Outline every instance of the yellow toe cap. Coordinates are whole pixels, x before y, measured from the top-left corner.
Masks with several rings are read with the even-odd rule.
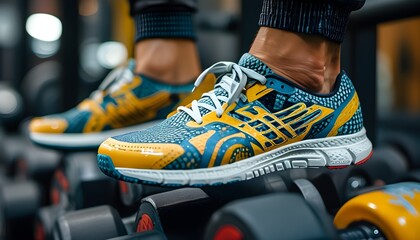
[[[68,124],[65,119],[51,118],[36,118],[32,119],[29,125],[29,128],[30,132],[35,133],[63,133],[66,129],[68,125]]]
[[[116,140],[112,138],[109,138],[101,144],[98,150],[98,154],[108,155],[112,160],[115,167],[143,169],[162,169],[174,160],[176,159],[184,153],[184,149],[180,146],[176,144],[163,143],[129,143]]]

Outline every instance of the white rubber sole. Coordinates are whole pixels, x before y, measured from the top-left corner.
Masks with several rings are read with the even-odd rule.
[[[52,147],[61,148],[71,149],[76,148],[88,148],[99,147],[100,144],[108,138],[111,137],[123,134],[148,128],[157,124],[164,120],[156,120],[145,123],[124,128],[116,129],[95,133],[86,133],[82,134],[77,133],[59,134],[32,133],[29,134],[30,139],[35,143]]]
[[[371,156],[372,150],[372,144],[367,137],[364,127],[360,132],[354,134],[327,138],[306,140],[284,146],[256,156],[226,165],[209,168],[188,170],[152,170],[142,169],[120,168],[114,169],[123,175],[137,179],[143,182],[151,182],[163,185],[171,185],[194,186],[224,184],[226,183],[247,180],[272,172],[295,168],[311,168],[324,167],[339,168],[355,164],[359,164],[365,161]]]

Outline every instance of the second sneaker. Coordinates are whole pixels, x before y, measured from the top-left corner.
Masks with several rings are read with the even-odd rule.
[[[30,123],[29,130],[30,139],[37,144],[51,148],[64,149],[83,149],[96,148],[108,137],[146,128],[161,122],[181,101],[187,97],[192,99],[195,96],[189,96],[193,87],[193,84],[174,86],[161,83],[144,75],[133,73],[135,63],[132,59],[126,68],[119,68],[112,71],[104,80],[97,91],[93,92],[90,97],[81,102],[78,106],[63,113],[34,118]]]

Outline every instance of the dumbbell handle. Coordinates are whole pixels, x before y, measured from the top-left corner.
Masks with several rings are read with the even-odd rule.
[[[366,240],[371,239],[380,240],[384,240],[386,239],[383,235],[381,231],[375,226],[371,224],[367,223],[360,223],[356,225],[354,225],[346,229],[338,231],[339,239],[344,240]]]

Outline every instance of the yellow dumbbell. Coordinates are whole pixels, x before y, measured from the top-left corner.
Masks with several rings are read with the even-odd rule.
[[[335,216],[334,221],[335,226],[339,229],[345,229],[357,225],[372,225],[376,227],[386,239],[420,239],[420,183],[409,182],[387,185],[378,190],[356,196],[344,204]]]

